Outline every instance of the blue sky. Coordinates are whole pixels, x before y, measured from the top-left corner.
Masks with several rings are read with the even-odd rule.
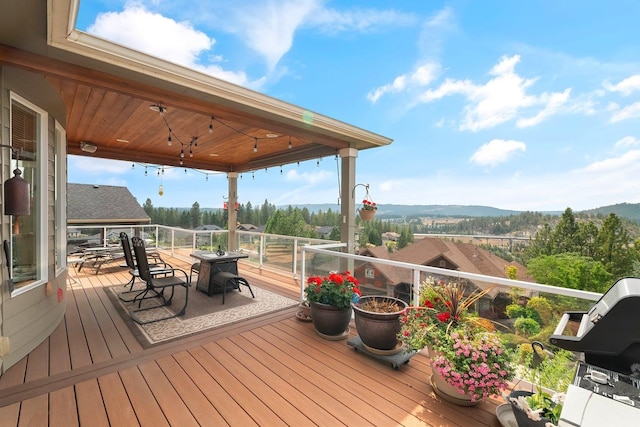
[[[356,182],[370,184],[370,197],[379,204],[434,204],[485,205],[506,209],[540,211],[572,209],[581,210],[623,202],[640,203],[640,52],[639,1],[485,1],[227,0],[155,0],[149,1],[81,0],[77,28],[124,45],[187,66],[393,139],[391,146],[358,153]],[[168,168],[162,178],[164,196],[157,194],[160,181],[155,168],[127,163],[69,156],[69,182],[127,186],[142,204],[148,197],[156,207],[190,207],[196,200],[203,207],[221,207],[227,191],[226,175]],[[338,202],[339,189],[338,162],[332,157],[241,175],[238,192],[240,203],[262,204],[265,199],[277,205]],[[356,188],[357,199],[365,194],[362,187]]]

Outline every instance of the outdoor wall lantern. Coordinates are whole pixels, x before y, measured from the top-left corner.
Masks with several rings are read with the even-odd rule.
[[[19,227],[18,216],[23,215],[30,215],[30,196],[29,183],[21,177],[22,172],[17,166],[14,172],[14,176],[4,182],[4,214],[14,216],[13,234],[19,234]],[[16,157],[16,164],[19,159],[19,150],[9,145],[0,144],[0,147],[10,148]]]

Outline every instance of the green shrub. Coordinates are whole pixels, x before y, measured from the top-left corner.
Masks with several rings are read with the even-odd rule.
[[[518,304],[509,304],[506,308],[506,312],[508,317],[514,319],[521,317],[526,317],[526,309],[520,305]]]
[[[515,321],[514,326],[516,333],[523,336],[528,337],[538,333],[540,330],[540,324],[535,320],[530,318],[520,317]]]
[[[522,345],[526,345],[528,342],[528,338],[511,333],[504,333],[500,335],[503,343],[507,348],[514,350],[519,349]]]
[[[552,322],[553,318],[553,310],[547,299],[543,297],[532,297],[527,304],[527,309],[531,309],[536,311],[539,316],[539,323],[543,326],[547,326]]]
[[[538,312],[535,309],[527,307],[525,310],[525,316],[523,317],[529,318],[535,320],[540,326],[541,324],[541,318]]]

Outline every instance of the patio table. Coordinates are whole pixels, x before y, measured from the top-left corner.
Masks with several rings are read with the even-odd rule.
[[[224,255],[219,255],[215,252],[211,251],[197,251],[189,255],[198,260],[200,264],[196,288],[206,293],[210,296],[217,293],[221,293],[225,291],[225,282],[229,275],[238,276],[237,260],[244,258],[248,258],[248,255],[240,252],[225,252]]]

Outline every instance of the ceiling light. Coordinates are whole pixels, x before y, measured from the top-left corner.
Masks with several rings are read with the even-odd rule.
[[[268,138],[277,138],[279,135],[278,134],[270,133],[265,136]]]
[[[115,140],[117,141],[115,142],[125,143],[129,143],[130,141],[126,139],[119,138]]]
[[[95,153],[97,149],[97,146],[89,142],[81,141],[80,143],[80,147],[82,151],[90,153]]]

